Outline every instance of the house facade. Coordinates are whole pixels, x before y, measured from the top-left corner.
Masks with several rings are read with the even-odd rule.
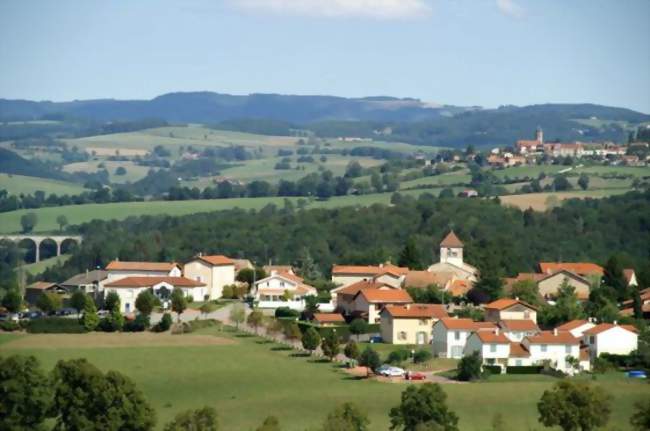
[[[254,297],[260,308],[268,308],[273,309],[281,307],[289,307],[293,309],[300,310],[304,309],[305,305],[305,297],[310,295],[317,296],[317,289],[304,283],[303,279],[296,275],[288,273],[280,273],[273,271],[270,276],[256,282],[254,292]]]
[[[389,263],[376,266],[335,265],[332,267],[332,282],[339,287],[345,287],[363,281],[370,281],[378,277],[383,278],[395,287],[400,286],[406,273],[408,272],[408,268],[399,267]],[[397,282],[392,280],[397,278]]]
[[[623,355],[627,355],[638,348],[638,334],[636,328],[630,325],[619,325],[616,323],[601,323],[583,332],[583,343],[588,346],[590,354],[592,360],[604,353]]]
[[[206,298],[201,298],[211,300],[223,297],[223,286],[235,284],[235,262],[231,259],[222,255],[200,255],[184,265],[184,275],[188,278],[206,284],[208,287],[206,294]]]
[[[419,345],[431,343],[432,339],[432,330],[433,324],[442,318],[447,318],[448,314],[445,307],[439,304],[407,304],[400,306],[386,306],[381,312],[380,328],[383,342],[393,344],[417,344]]]
[[[537,321],[537,308],[518,299],[503,298],[505,299],[499,299],[490,303],[485,306],[485,321],[498,322],[504,320],[530,320],[536,323]]]
[[[477,331],[490,330],[495,331],[496,325],[491,322],[475,322],[470,319],[460,318],[441,318],[433,326],[432,332],[433,336],[432,348],[434,357],[461,359],[463,357],[467,339],[473,333]]]
[[[571,357],[576,359],[580,359],[580,340],[567,331],[558,331],[557,329],[553,331],[543,331],[535,335],[525,337],[522,343],[530,353],[533,364],[538,365],[543,365],[546,361],[554,368],[569,374],[573,374],[576,371],[567,358]]]
[[[172,291],[176,288],[181,289],[184,295],[190,300],[201,300],[207,292],[207,287],[205,283],[200,282],[183,277],[161,276],[132,276],[110,281],[105,284],[105,294],[113,292],[119,296],[120,300],[120,312],[125,313],[136,312],[135,303],[139,294],[147,290],[149,290],[165,304],[170,298]]]
[[[124,261],[114,260],[109,263],[105,269],[107,273],[107,283],[121,278],[130,277],[144,277],[148,276],[155,277],[182,277],[181,267],[177,263],[158,262]]]
[[[479,357],[484,365],[500,366],[502,370],[507,367],[510,354],[510,340],[497,328],[493,330],[477,331],[472,333],[468,338],[463,353],[463,357],[477,353]]]
[[[351,314],[365,319],[369,323],[379,323],[381,318],[381,312],[385,307],[390,306],[401,305],[413,303],[412,299],[406,291],[401,289],[361,289],[354,297],[352,304],[352,310]]]
[[[104,290],[104,285],[107,280],[107,272],[103,270],[93,270],[92,271],[88,271],[76,275],[64,281],[64,282],[60,285],[69,291],[74,291],[79,290],[89,295],[96,300],[103,298]]]

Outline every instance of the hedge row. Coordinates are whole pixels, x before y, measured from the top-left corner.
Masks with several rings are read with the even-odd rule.
[[[501,372],[501,368],[500,366],[490,365],[484,365],[483,368],[483,370],[488,372],[491,374],[500,374]]]
[[[507,374],[540,374],[544,367],[542,366],[509,366],[505,369]]]
[[[25,326],[26,331],[29,333],[86,333],[87,331],[85,328],[77,319],[71,318],[50,317],[48,318],[42,318],[29,321]]]

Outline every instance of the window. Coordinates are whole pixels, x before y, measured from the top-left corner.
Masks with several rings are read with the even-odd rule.
[[[406,340],[407,336],[407,333],[404,331],[400,331],[398,334],[398,339],[401,340]]]
[[[519,359],[515,361],[515,365],[518,366],[522,366],[522,360],[519,360]]]
[[[594,337],[593,335],[589,337],[589,343],[591,344],[595,344],[595,335]]]
[[[539,347],[541,348],[541,352],[547,352],[547,350],[548,346],[545,344],[543,344]]]
[[[285,282],[283,281],[281,281],[280,284],[281,287],[285,287]]]
[[[571,347],[570,345],[566,345],[565,348],[565,353],[567,354],[571,354]]]
[[[427,320],[425,319],[420,319],[419,321],[419,325],[422,326],[428,325],[427,324]]]
[[[524,319],[530,319],[530,312],[529,310],[525,310],[524,313]]]
[[[455,331],[454,334],[454,339],[456,340],[460,340],[460,331]]]
[[[497,350],[497,345],[495,344],[490,344],[490,352],[495,353]]]

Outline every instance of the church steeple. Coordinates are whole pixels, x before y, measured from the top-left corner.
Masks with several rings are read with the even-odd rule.
[[[456,235],[452,229],[447,235],[440,244],[440,263],[448,263],[459,266],[463,266],[463,249],[464,245],[460,239]]]

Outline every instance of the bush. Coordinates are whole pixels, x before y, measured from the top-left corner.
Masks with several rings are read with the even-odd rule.
[[[622,355],[606,353],[602,353],[600,356],[602,359],[608,362],[612,365],[619,368],[627,368],[637,366],[637,362],[633,356],[629,355]]]
[[[171,325],[172,325],[173,321],[172,317],[170,313],[164,313],[161,319],[158,323],[154,328],[155,333],[156,332],[164,332],[170,329]]]
[[[299,312],[288,307],[280,307],[275,310],[275,317],[278,318],[292,318],[296,319],[298,318],[300,314]]]
[[[387,362],[394,365],[397,365],[405,361],[410,357],[410,353],[408,350],[404,349],[401,349],[397,350],[391,351],[389,355],[388,354]]]
[[[422,363],[427,361],[431,359],[433,355],[430,351],[426,350],[419,350],[414,354],[414,358],[413,359],[415,363]]]
[[[458,365],[458,370],[457,379],[463,381],[470,381],[475,380],[480,378],[482,374],[481,369],[481,360],[476,352],[471,355],[465,356],[461,359]]]
[[[543,369],[543,366],[509,366],[505,368],[507,374],[540,374]]]
[[[173,324],[171,327],[171,334],[175,335],[187,333],[191,333],[193,330],[191,326],[188,322],[178,322],[180,323]]]
[[[143,314],[138,314],[134,320],[126,322],[123,327],[123,332],[142,332],[149,328],[150,324],[150,321],[149,317]]]
[[[86,333],[87,331],[83,325],[76,319],[52,317],[53,318],[43,318],[29,321],[26,325],[26,329],[28,333]]]
[[[500,366],[491,365],[487,365],[483,366],[483,372],[487,372],[490,374],[500,374],[502,369]]]
[[[16,322],[10,321],[4,321],[0,322],[0,329],[4,331],[11,332],[16,331],[22,329],[20,324]]]
[[[614,370],[616,368],[613,364],[603,357],[599,357],[595,358],[592,365],[592,369],[594,373],[603,373]]]
[[[97,328],[99,331],[108,332],[115,332],[120,330],[119,326],[117,322],[109,316],[108,316],[101,319]]]
[[[223,323],[221,321],[214,319],[207,319],[205,320],[196,320],[189,322],[189,325],[191,329],[191,331],[195,331],[201,329],[209,327],[222,327]]]

